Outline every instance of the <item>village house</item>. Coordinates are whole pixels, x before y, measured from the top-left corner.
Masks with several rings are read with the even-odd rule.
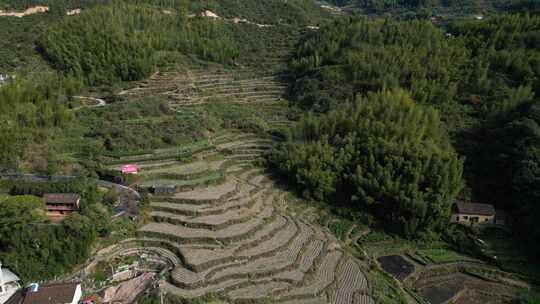
[[[79,194],[71,193],[51,193],[43,195],[43,201],[45,202],[47,211],[47,216],[52,217],[58,217],[62,218],[74,212],[79,210],[80,206],[80,200],[81,198]]]
[[[494,224],[496,212],[494,207],[489,204],[470,203],[462,202],[458,202],[453,205],[452,221],[468,225],[483,224]]]
[[[9,299],[21,288],[20,283],[20,279],[12,272],[8,269],[2,268],[2,264],[0,261],[0,304],[3,304]]]

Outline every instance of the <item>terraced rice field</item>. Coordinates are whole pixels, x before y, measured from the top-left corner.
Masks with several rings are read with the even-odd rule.
[[[217,152],[227,150],[227,160],[212,161],[195,157],[196,161],[186,164],[168,163],[143,171],[162,174],[182,173],[197,177],[199,172],[203,177],[219,170],[237,167],[237,171],[226,173],[223,182],[208,186],[198,183],[193,189],[177,192],[168,196],[151,196],[151,221],[139,230],[137,238],[122,243],[124,252],[140,252],[146,248],[154,254],[162,254],[169,267],[169,275],[160,282],[160,288],[168,294],[185,299],[193,299],[212,294],[218,294],[230,302],[255,301],[268,298],[273,303],[372,303],[369,286],[363,271],[363,264],[341,249],[334,237],[326,230],[283,213],[278,206],[283,197],[263,171],[252,165],[254,159],[273,145],[272,141],[240,133],[215,138]],[[255,157],[250,158],[236,157],[245,154],[248,148]],[[198,179],[187,177],[182,181],[193,181]]]
[[[283,97],[286,87],[279,77],[274,75],[259,75],[241,70],[232,70],[219,68],[209,71],[205,68],[196,67],[186,70],[156,73],[149,79],[141,83],[137,87],[122,91],[121,94],[132,98],[138,98],[150,95],[161,95],[169,99],[169,104],[172,109],[179,110],[186,106],[193,106],[216,102],[239,103],[257,103],[266,104],[283,101]]]

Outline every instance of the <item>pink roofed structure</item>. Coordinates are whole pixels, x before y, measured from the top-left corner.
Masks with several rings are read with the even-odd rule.
[[[132,174],[138,174],[138,169],[139,171],[138,165],[134,164],[133,164],[122,165],[121,170],[122,174],[127,174],[125,175]]]

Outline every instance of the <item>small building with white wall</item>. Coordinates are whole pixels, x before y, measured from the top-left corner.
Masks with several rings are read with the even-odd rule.
[[[494,207],[489,204],[470,203],[462,202],[456,202],[453,206],[452,222],[455,222],[467,225],[490,224],[494,224],[496,212]]]
[[[19,277],[12,272],[8,269],[2,268],[2,264],[0,261],[0,304],[3,304],[21,288],[20,281]]]

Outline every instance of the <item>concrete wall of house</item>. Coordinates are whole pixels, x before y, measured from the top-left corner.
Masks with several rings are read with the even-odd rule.
[[[73,299],[71,303],[65,303],[68,304],[78,304],[80,301],[82,297],[82,289],[80,284],[78,284],[75,291]]]
[[[477,215],[466,214],[462,214],[454,213],[452,216],[452,222],[456,222],[464,224],[472,225],[477,224],[493,224],[495,220],[495,216]]]

